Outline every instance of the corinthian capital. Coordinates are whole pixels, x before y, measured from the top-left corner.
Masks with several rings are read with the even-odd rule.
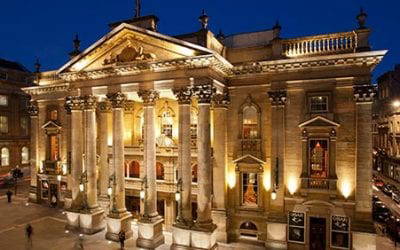
[[[87,109],[95,109],[97,104],[97,100],[95,96],[91,95],[88,95],[84,97],[84,108]]]
[[[287,94],[285,90],[279,90],[275,91],[270,91],[268,92],[269,100],[271,101],[271,105],[274,106],[284,106],[286,103],[287,98]]]
[[[177,99],[179,104],[190,104],[191,102],[192,92],[190,88],[186,87],[181,87],[183,88],[174,89],[173,92]]]
[[[38,109],[37,102],[33,101],[31,101],[28,106],[27,109],[27,110],[31,117],[32,116],[38,116]]]
[[[359,103],[372,102],[376,93],[376,90],[373,85],[368,84],[366,85],[356,85],[353,87],[354,93],[354,98],[357,103]]]
[[[224,89],[224,92],[220,94],[215,94],[213,97],[214,105],[217,107],[225,107],[229,106],[231,101],[228,89]]]
[[[113,108],[124,108],[124,104],[126,100],[126,96],[122,93],[120,92],[116,92],[118,93],[108,94],[107,96],[110,101]]]
[[[202,85],[195,85],[192,90],[193,90],[193,92],[198,98],[198,102],[201,103],[208,103],[208,105],[211,101],[212,97],[216,91],[216,89],[210,84],[204,84]]]
[[[69,112],[73,110],[82,110],[84,106],[84,101],[82,97],[80,96],[67,96],[66,99],[65,104],[64,106],[67,112]]]
[[[111,105],[110,101],[106,100],[102,102],[99,102],[97,106],[100,112],[102,112],[106,113],[111,111]]]
[[[159,92],[149,89],[151,90],[141,90],[138,92],[138,96],[143,100],[144,105],[154,105],[156,101],[159,97]]]

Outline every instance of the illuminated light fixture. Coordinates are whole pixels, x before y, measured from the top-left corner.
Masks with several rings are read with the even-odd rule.
[[[271,198],[272,200],[276,200],[277,196],[276,190],[274,189],[271,193]]]
[[[60,182],[61,180],[61,175],[57,175],[57,181]]]
[[[181,199],[181,193],[178,191],[176,191],[175,194],[175,199],[178,203]]]
[[[112,187],[108,187],[107,192],[110,197],[112,194]]]
[[[66,235],[68,232],[69,234],[69,230],[65,230]]]
[[[67,173],[67,164],[63,164],[62,169],[63,175],[66,175]]]
[[[346,199],[350,196],[351,192],[351,187],[349,182],[347,181],[343,181],[341,187],[341,192],[344,198]]]
[[[393,100],[392,106],[396,108],[400,107],[400,101],[399,100],[395,100],[394,102]]]
[[[233,189],[235,187],[236,183],[236,176],[234,172],[230,172],[232,173],[228,173],[227,182],[230,189]]]
[[[28,201],[26,204],[25,202],[25,206],[29,206],[29,205]]]
[[[80,184],[79,187],[79,189],[82,193],[84,190],[84,184]]]
[[[79,234],[79,237],[83,237],[83,234]]]

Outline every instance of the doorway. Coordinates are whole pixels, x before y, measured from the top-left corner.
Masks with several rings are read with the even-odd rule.
[[[324,250],[326,246],[326,219],[324,218],[310,217],[309,236],[309,240],[310,250]]]

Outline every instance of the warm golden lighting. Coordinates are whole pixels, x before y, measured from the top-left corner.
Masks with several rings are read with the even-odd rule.
[[[178,203],[181,199],[181,195],[179,191],[178,190],[175,194],[175,199]]]
[[[107,142],[108,146],[112,146],[112,135],[108,135],[107,140]]]
[[[277,196],[277,194],[275,190],[274,189],[271,193],[271,198],[272,200],[276,200]]]
[[[57,181],[60,182],[61,180],[61,175],[57,175]]]
[[[396,108],[400,107],[400,101],[399,100],[395,100],[394,102],[393,100],[392,106]]]
[[[112,189],[110,186],[107,191],[108,195],[111,196],[112,194]]]
[[[81,184],[79,186],[80,191],[83,192],[84,190],[84,186],[85,185]]]
[[[351,185],[349,181],[342,181],[341,186],[341,192],[345,199],[347,199],[350,195],[352,191]]]
[[[292,177],[289,177],[287,185],[288,190],[291,195],[292,195],[297,191],[298,185],[297,180],[294,176],[290,176]]]
[[[271,188],[271,172],[269,170],[265,169],[263,179],[263,184],[266,191],[269,191]]]
[[[63,175],[66,175],[67,173],[68,167],[66,163],[65,162],[62,166],[62,171]]]
[[[229,174],[228,172],[227,181],[228,185],[230,189],[233,189],[235,187],[236,183],[236,176],[235,172],[230,172]]]

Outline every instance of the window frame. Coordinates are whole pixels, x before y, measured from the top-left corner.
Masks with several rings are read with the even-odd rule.
[[[0,114],[0,134],[8,134],[9,132],[9,116],[5,114]],[[7,126],[5,127],[5,131],[3,131],[3,125]],[[3,118],[5,118],[5,122],[3,122]]]
[[[9,167],[10,165],[10,149],[8,147],[4,146],[0,148],[0,155],[1,159],[0,166],[3,167]],[[3,149],[6,149],[7,151],[8,156],[7,157],[7,164],[4,164],[3,166]]]
[[[21,149],[21,165],[26,165],[30,163],[30,152],[29,147],[25,146],[24,145]],[[23,158],[24,153],[24,149],[28,150],[27,151],[27,161],[24,161],[24,156]]]
[[[330,92],[326,92],[311,92],[307,93],[306,97],[307,97],[306,103],[307,105],[307,110],[309,114],[322,114],[331,113],[332,111],[332,102],[333,104],[332,97],[332,93]],[[312,105],[311,99],[315,97],[325,97],[327,98],[326,105],[326,110],[318,110],[314,111],[313,112],[311,104]]]
[[[5,97],[6,102],[3,106],[0,101],[0,107],[8,107],[9,105],[9,96],[5,94],[0,94],[0,99],[1,101],[1,97]]]
[[[327,179],[329,178],[330,158],[330,138],[326,137],[310,137],[307,142],[308,160],[307,164],[308,166],[308,173],[309,173],[308,177],[314,179]],[[321,178],[317,177],[312,177],[311,170],[311,141],[317,141],[319,140],[323,140],[327,142],[327,148],[328,156],[326,160],[326,177]]]

